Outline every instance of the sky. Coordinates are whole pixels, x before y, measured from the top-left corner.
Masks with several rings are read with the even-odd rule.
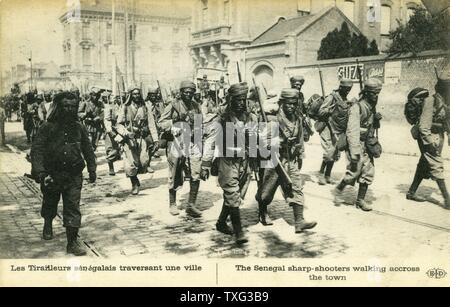
[[[63,38],[62,29],[59,18],[66,10],[74,0],[0,0],[0,67],[1,71],[9,70],[12,65],[19,64],[29,64],[28,59],[32,49],[33,63],[54,61],[57,65],[61,65],[63,57],[62,42]],[[171,0],[176,3],[178,2],[184,6],[192,0]],[[168,6],[165,0],[140,0],[143,1],[160,1]],[[108,2],[112,0],[101,0]],[[118,2],[122,0],[115,0]]]
[[[47,62],[52,60],[59,65],[62,59],[62,27],[58,19],[62,14],[67,0],[0,0],[0,39],[1,65],[2,71],[15,64],[27,64],[31,48],[33,51],[33,62]]]

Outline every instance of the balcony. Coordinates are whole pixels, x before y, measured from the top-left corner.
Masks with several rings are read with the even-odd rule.
[[[213,43],[217,43],[229,41],[230,39],[231,26],[217,26],[219,27],[210,28],[195,32],[192,33],[192,41],[191,45],[199,47],[203,45],[207,45]]]

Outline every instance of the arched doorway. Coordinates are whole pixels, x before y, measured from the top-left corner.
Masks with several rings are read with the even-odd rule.
[[[272,68],[265,64],[263,64],[258,66],[253,70],[253,74],[255,77],[255,82],[259,85],[263,84],[266,89],[269,89],[273,87],[273,77],[274,73]]]

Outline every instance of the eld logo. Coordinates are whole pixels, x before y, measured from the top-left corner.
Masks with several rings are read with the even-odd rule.
[[[429,270],[428,269],[427,273],[426,273],[429,278],[441,279],[445,277],[447,274],[447,272],[445,270],[437,268],[434,268]]]

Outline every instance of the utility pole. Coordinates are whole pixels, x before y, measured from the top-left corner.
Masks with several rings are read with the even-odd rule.
[[[33,72],[32,55],[32,50],[30,50],[30,55],[29,59],[30,63],[30,92],[32,91],[33,83]]]
[[[125,63],[124,67],[124,71],[126,83],[127,85],[125,86],[128,86],[129,82],[128,69],[128,65],[129,45],[129,27],[128,18],[129,20],[128,11],[128,0],[125,0],[125,12],[124,16],[125,20],[124,22],[125,26],[125,43],[124,47],[125,53],[124,63]],[[125,91],[127,90],[126,88]]]
[[[115,8],[115,0],[112,0],[112,34],[111,32],[112,45],[112,94],[114,98],[117,94],[117,78],[116,57],[116,35]]]

